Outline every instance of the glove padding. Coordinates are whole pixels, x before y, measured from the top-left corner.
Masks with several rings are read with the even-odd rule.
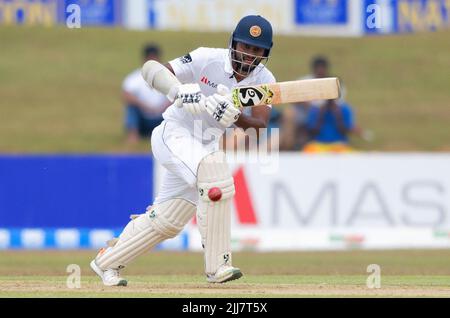
[[[175,105],[178,107],[183,107],[189,112],[193,114],[199,114],[205,110],[205,100],[206,98],[201,92],[200,86],[197,84],[185,84],[178,87],[178,91],[176,96]]]
[[[237,121],[241,113],[241,110],[235,106],[232,100],[231,95],[229,90],[225,85],[219,84],[217,89],[218,93],[212,95],[206,98],[205,107],[206,105],[206,111],[217,121],[224,127],[226,128],[230,127],[233,123]]]

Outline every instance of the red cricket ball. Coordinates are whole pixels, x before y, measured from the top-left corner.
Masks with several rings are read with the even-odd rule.
[[[222,191],[217,187],[212,187],[208,192],[208,196],[211,201],[219,201],[221,199],[222,195]]]

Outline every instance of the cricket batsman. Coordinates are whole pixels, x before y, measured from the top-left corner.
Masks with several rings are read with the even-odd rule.
[[[173,103],[163,114],[164,121],[152,133],[151,142],[153,154],[160,164],[166,168],[161,187],[153,204],[145,213],[133,218],[126,226],[118,238],[108,242],[108,247],[102,249],[90,265],[106,286],[124,286],[128,283],[118,272],[140,255],[148,251],[164,240],[177,236],[188,222],[196,215],[203,245],[206,280],[211,283],[221,283],[240,278],[242,274],[239,268],[233,267],[230,245],[231,204],[235,191],[234,182],[223,151],[219,150],[219,140],[227,127],[256,128],[266,128],[270,115],[271,105],[250,108],[247,114],[233,104],[230,89],[236,86],[275,83],[275,79],[271,72],[265,67],[273,44],[271,24],[261,16],[249,15],[240,20],[231,36],[228,49],[201,47],[164,65],[156,61],[147,61],[142,68],[142,75],[149,86],[166,95]]]

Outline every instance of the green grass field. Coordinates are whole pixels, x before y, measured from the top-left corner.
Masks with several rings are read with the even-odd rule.
[[[121,82],[126,74],[140,66],[140,50],[143,43],[149,41],[160,43],[164,52],[164,60],[175,58],[199,46],[224,47],[228,44],[228,33],[144,32],[128,31],[115,28],[106,29],[86,28],[76,30],[63,28],[15,27],[2,27],[0,29],[1,48],[0,53],[0,136],[0,152],[40,153],[55,152],[74,153],[146,151],[150,148],[147,141],[132,149],[125,148],[122,124],[123,108],[120,99]],[[334,73],[344,81],[348,89],[348,99],[356,111],[357,120],[361,126],[375,131],[375,140],[370,143],[355,139],[352,144],[364,150],[403,151],[450,151],[450,103],[448,71],[450,67],[450,30],[435,33],[357,38],[315,38],[278,36],[268,66],[279,80],[291,80],[308,73],[309,58],[318,53],[325,54],[332,60]]]
[[[140,258],[123,271],[123,275],[130,280],[127,287],[104,287],[90,269],[88,265],[96,251],[0,251],[0,297],[178,297],[182,298],[195,297],[219,298],[240,297],[423,297],[450,297],[450,250],[370,251],[354,251],[345,252],[235,253],[233,257],[234,264],[242,269],[244,277],[239,280],[219,285],[207,284],[202,274],[203,266],[203,257],[200,253],[162,252],[150,253]],[[78,264],[81,268],[81,289],[69,289],[66,284],[68,276],[66,269],[69,264]],[[369,273],[366,272],[368,264],[378,264],[381,268],[381,289],[369,289],[366,284]]]

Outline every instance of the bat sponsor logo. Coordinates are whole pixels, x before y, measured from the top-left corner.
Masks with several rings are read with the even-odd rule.
[[[255,105],[261,103],[262,99],[263,99],[264,95],[262,92],[255,88],[244,88],[239,90],[239,99],[242,106],[250,106]]]
[[[273,96],[273,92],[265,85],[257,87],[247,87],[239,88],[235,89],[233,96],[235,104],[244,107],[266,104],[270,104]]]

